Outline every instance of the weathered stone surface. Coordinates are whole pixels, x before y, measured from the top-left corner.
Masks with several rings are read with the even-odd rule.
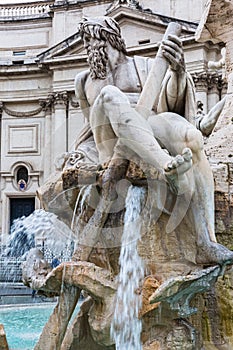
[[[233,215],[232,194],[233,190],[232,185],[233,145],[233,102],[232,75],[233,65],[232,26],[233,6],[232,1],[224,0],[220,1],[216,0],[208,0],[205,6],[205,13],[199,25],[196,36],[199,41],[203,41],[210,40],[214,42],[223,41],[226,45],[226,61],[225,63],[228,81],[228,87],[226,103],[213,132],[207,141],[205,148],[206,153],[211,164],[213,170],[215,182],[215,196],[216,218],[216,231],[219,241],[232,249],[233,219]]]
[[[64,310],[61,314],[61,310],[69,301],[64,299],[68,292],[70,304],[74,290],[71,294],[70,288],[76,288],[76,292],[83,289],[91,296],[84,304],[71,326],[64,335],[64,340],[61,340],[61,349],[68,350],[73,346],[77,349],[90,349],[109,350],[114,348],[109,339],[109,329],[114,309],[114,300],[117,287],[116,279],[108,270],[100,268],[96,264],[85,262],[71,262],[62,264],[53,270],[38,275],[35,270],[31,270],[32,277],[28,276],[30,286],[38,288],[47,294],[50,290],[64,292],[60,297],[59,303],[45,328],[36,349],[43,349],[43,344],[47,343],[47,349],[53,350],[57,340],[53,337],[49,348],[47,339],[51,338],[51,334],[61,334],[61,317],[64,321]],[[188,259],[193,255],[185,257],[181,243],[178,237],[187,231],[187,222],[182,225],[172,234],[167,234],[164,229],[168,219],[167,215],[163,214],[158,222],[154,222],[142,236],[142,240],[138,245],[138,251],[144,260],[147,273],[154,273],[147,276],[141,290],[143,301],[140,317],[142,317],[143,323],[142,341],[146,349],[160,349],[167,350],[176,345],[178,349],[186,334],[188,334],[187,343],[183,349],[190,349],[192,342],[190,337],[191,331],[187,326],[173,323],[179,316],[177,311],[173,311],[165,305],[155,304],[150,304],[149,300],[160,285],[170,277],[189,275],[190,271],[198,269],[196,265]],[[213,329],[217,318],[213,318],[209,308],[205,309],[200,301],[193,298],[192,307],[197,307],[199,313],[195,320],[195,332],[200,333],[206,322]],[[195,247],[195,240],[191,233],[192,229],[190,226],[189,231],[191,235],[184,244],[189,244],[190,250]],[[196,335],[196,349],[201,349],[201,342]],[[208,332],[203,335],[204,340],[208,339]],[[168,259],[171,252],[172,245],[172,261]],[[37,259],[37,266],[42,266]],[[179,333],[179,340],[175,339]],[[203,291],[202,285],[199,291]],[[206,318],[203,316],[208,312]],[[169,339],[168,344],[165,339]],[[211,337],[210,342],[214,341]],[[32,265],[32,259],[29,264]]]
[[[68,330],[61,347],[61,350],[70,350],[74,348],[74,346],[79,347],[83,350],[91,350],[89,349],[98,350],[114,350],[116,346],[107,346],[101,345],[95,342],[93,338],[92,334],[88,320],[89,316],[88,315],[91,308],[93,304],[93,300],[89,296],[82,304],[80,308],[80,312],[79,312],[71,326]]]
[[[158,307],[160,303],[153,303],[155,304],[150,303],[150,299],[154,292],[158,289],[161,284],[153,275],[149,275],[151,276],[147,276],[144,281],[141,293],[142,293],[142,306],[139,315],[140,318],[147,313],[154,309]]]
[[[62,171],[57,171],[51,175],[44,185],[39,188],[37,192],[37,195],[41,203],[43,209],[52,212],[57,215],[60,220],[64,221],[67,225],[71,224],[74,206],[75,205],[74,201],[73,196],[77,197],[78,190],[70,192],[64,192],[62,177]]]
[[[1,323],[0,325],[0,350],[9,350],[9,349],[6,336],[4,329],[4,327]]]

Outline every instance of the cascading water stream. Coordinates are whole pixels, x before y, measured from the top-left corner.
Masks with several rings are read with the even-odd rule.
[[[111,333],[116,345],[116,350],[142,350],[141,339],[141,333],[142,327],[141,320],[138,319],[138,315],[141,305],[141,297],[138,291],[144,276],[144,271],[143,262],[137,251],[137,244],[141,237],[141,224],[140,215],[142,208],[142,204],[145,197],[145,189],[131,186],[128,191],[126,202],[126,210],[124,224],[124,229],[121,242],[121,251],[119,261],[120,265],[119,282],[116,301],[116,306],[113,321],[111,327]]]

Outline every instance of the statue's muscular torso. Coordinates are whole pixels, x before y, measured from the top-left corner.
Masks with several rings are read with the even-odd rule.
[[[84,85],[84,90],[89,106],[92,106],[96,98],[99,94],[102,88],[108,85],[112,85],[117,87],[123,92],[127,94],[132,104],[135,104],[141,91],[141,86],[133,58],[126,57],[123,63],[121,63],[112,71],[108,70],[107,78],[103,80],[99,79],[92,79],[88,73]]]

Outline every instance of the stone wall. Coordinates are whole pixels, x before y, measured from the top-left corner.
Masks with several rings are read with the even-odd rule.
[[[215,194],[216,216],[216,231],[219,235],[219,240],[233,250],[233,172],[233,83],[233,75],[232,71],[233,63],[232,27],[233,5],[231,0],[208,0],[205,5],[205,9],[203,15],[196,33],[196,39],[201,42],[211,41],[215,43],[222,41],[225,45],[226,49],[226,73],[228,82],[227,99],[222,113],[211,136],[207,142],[206,148],[206,152],[213,169],[215,180]]]

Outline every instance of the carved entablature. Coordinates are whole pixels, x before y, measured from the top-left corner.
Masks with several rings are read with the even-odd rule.
[[[214,72],[200,72],[196,73],[193,73],[192,76],[196,89],[199,90],[203,88],[206,89],[210,90],[216,88],[217,88],[217,90],[221,91],[227,87],[227,83],[225,79],[222,76],[222,74]]]

